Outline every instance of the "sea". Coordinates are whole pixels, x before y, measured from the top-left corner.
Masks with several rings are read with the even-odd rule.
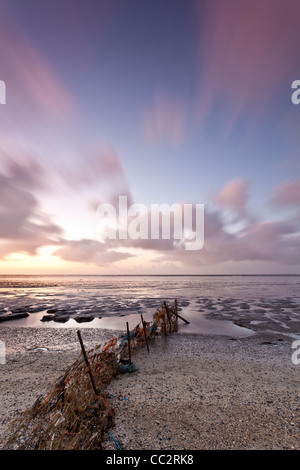
[[[289,332],[297,338],[297,327],[300,323],[300,275],[186,275],[180,276],[162,275],[0,275],[0,327],[77,328],[100,328],[118,330],[125,330],[127,321],[132,328],[141,321],[141,314],[145,321],[151,321],[156,310],[165,301],[171,305],[177,300],[179,308],[179,314],[189,322],[180,321],[179,333],[226,335],[241,337],[251,335],[256,326]]]

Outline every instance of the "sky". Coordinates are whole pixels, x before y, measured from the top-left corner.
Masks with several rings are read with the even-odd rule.
[[[292,83],[300,78],[300,42],[299,27],[300,1],[294,0],[132,0],[0,0],[0,80],[5,83],[5,104],[0,104],[0,274],[300,274],[300,107],[292,102]],[[186,250],[186,240],[142,238],[111,239],[98,234],[107,225],[99,217],[99,207],[109,203],[117,209],[120,196],[127,196],[128,207],[141,203],[146,209],[144,216],[149,220],[152,204],[192,205],[194,213],[197,204],[204,204],[203,248],[195,250]]]

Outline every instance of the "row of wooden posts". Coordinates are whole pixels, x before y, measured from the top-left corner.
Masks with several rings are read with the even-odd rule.
[[[98,396],[98,392],[96,386],[93,375],[88,358],[82,338],[80,331],[78,329],[77,333],[81,347],[83,357],[85,361],[90,379],[93,390],[96,396]],[[128,350],[128,355],[129,363],[131,366],[131,355],[130,336],[129,325],[126,321],[127,332]],[[141,319],[142,322],[144,335],[148,353],[150,352],[149,347],[148,340],[145,329],[145,323],[142,314]],[[173,312],[176,317],[182,320],[187,324],[191,323],[178,314],[177,309],[177,300],[175,300],[175,312]],[[164,306],[169,322],[170,332],[171,330],[171,322],[169,314],[168,305],[164,301]],[[164,335],[167,336],[166,319],[164,313],[163,317],[164,325]]]

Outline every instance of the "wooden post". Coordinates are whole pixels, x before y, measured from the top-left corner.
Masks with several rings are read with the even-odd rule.
[[[168,318],[169,326],[169,333],[171,333],[172,327],[170,315],[167,303],[164,300],[164,305],[166,313]]]
[[[148,352],[149,354],[149,348],[148,341],[146,333],[145,328],[143,317],[141,314],[141,317],[142,323],[144,335],[147,347]]]
[[[130,342],[130,338],[129,327],[128,322],[126,322],[127,328],[127,333],[128,347],[129,363],[131,366],[131,353]]]
[[[164,331],[164,335],[167,336],[166,321],[165,315],[165,311],[163,311],[163,317]]]
[[[82,339],[80,331],[78,329],[77,333],[81,347],[83,356],[88,369],[88,371],[93,389],[96,396],[98,396],[98,392],[96,387],[92,373],[87,355],[85,349]]]
[[[177,313],[174,313],[176,316],[182,320],[187,324],[191,323],[190,322],[186,320]]]
[[[176,333],[178,330],[178,308],[177,299],[176,298],[174,302],[174,306],[175,320],[176,318],[175,323]]]

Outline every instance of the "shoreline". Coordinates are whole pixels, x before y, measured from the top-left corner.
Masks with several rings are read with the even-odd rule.
[[[177,450],[226,449],[300,449],[300,407],[298,387],[299,366],[292,363],[292,339],[281,333],[258,332],[245,338],[179,333],[166,337],[156,337],[150,344],[150,354],[144,347],[135,353],[132,359],[136,367],[136,373],[119,375],[108,387],[111,401],[116,411],[115,426],[109,431],[123,449]],[[0,329],[1,339],[6,344],[6,364],[1,364],[1,386],[0,435],[2,436],[10,421],[20,412],[31,406],[39,396],[45,394],[66,369],[81,354],[75,328],[68,329],[9,327]],[[113,336],[120,336],[125,332],[84,328],[82,335],[87,351],[99,343],[104,344]],[[118,450],[115,442],[108,435],[103,447],[108,450]]]

